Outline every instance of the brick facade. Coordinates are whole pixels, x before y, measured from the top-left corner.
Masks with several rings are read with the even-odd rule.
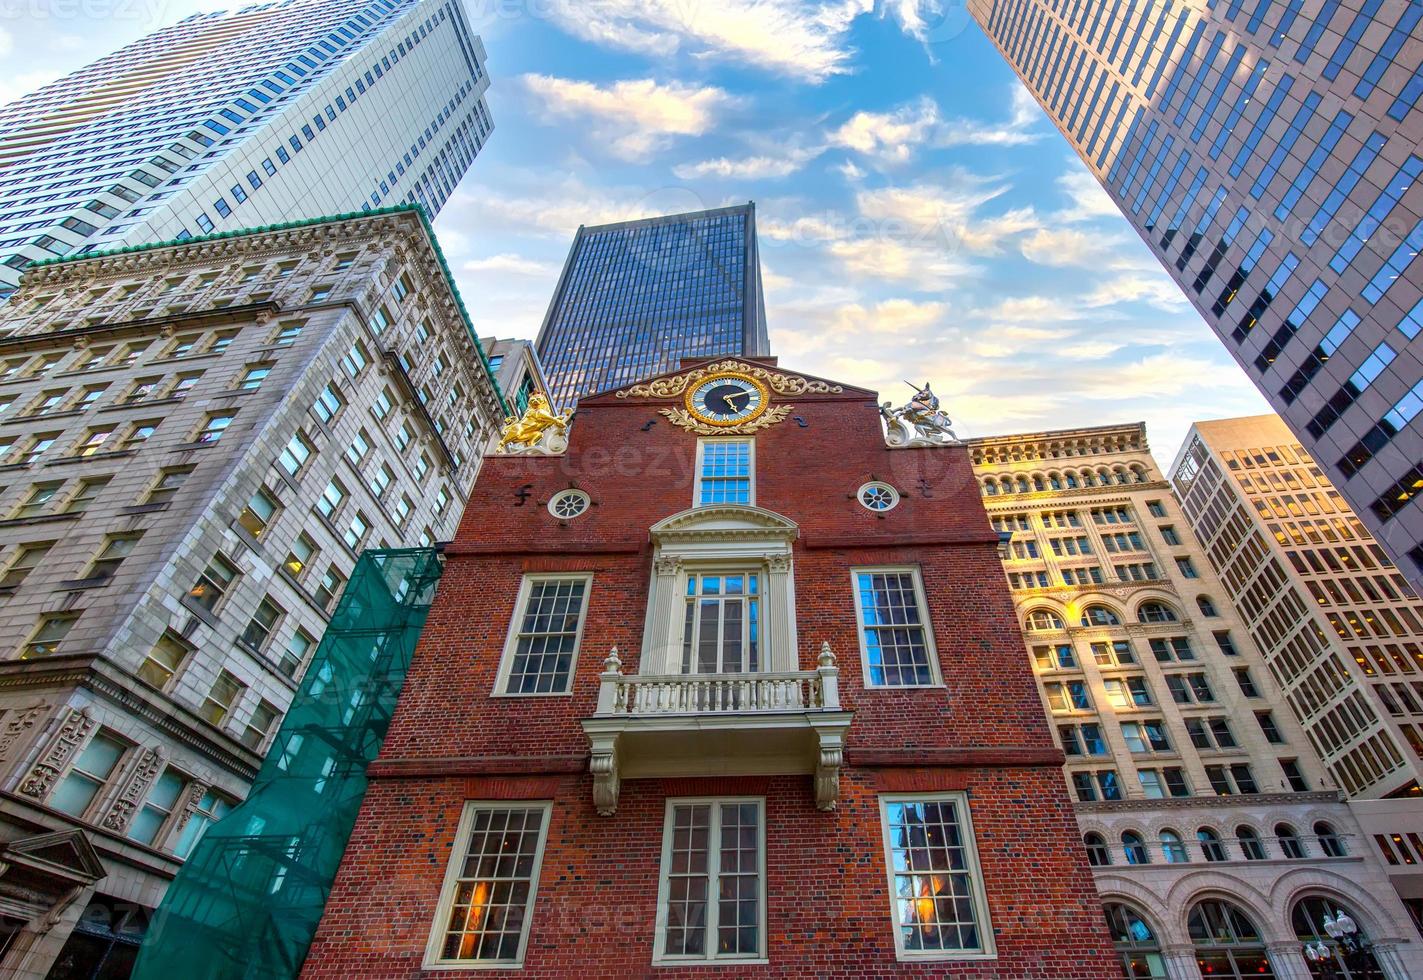
[[[408,976],[421,972],[432,927],[463,804],[467,799],[553,802],[522,975],[696,975],[706,964],[652,966],[665,800],[671,797],[764,796],[766,956],[757,966],[727,962],[712,968],[773,976],[1104,977],[1117,971],[1060,773],[1062,757],[1046,728],[1013,608],[967,454],[961,447],[888,451],[872,392],[833,386],[831,391],[771,395],[772,405],[793,405],[784,420],[755,432],[755,506],[793,521],[794,636],[801,671],[813,671],[823,642],[838,657],[840,706],[852,713],[835,810],[817,810],[811,779],[801,773],[753,773],[755,762],[692,766],[684,775],[622,780],[615,816],[596,815],[583,720],[596,714],[603,658],[616,645],[626,674],[638,674],[654,559],[649,527],[692,506],[698,438],[659,413],[682,399],[597,395],[581,401],[567,454],[551,457],[490,457],[473,490],[396,714],[304,975]],[[879,796],[966,790],[996,956],[897,961]],[[570,695],[492,696],[522,575],[550,570],[593,573]],[[889,564],[920,569],[943,686],[915,688],[867,688],[850,569]],[[584,490],[594,503],[584,515],[561,522],[544,505],[569,486]],[[857,488],[874,479],[896,487],[898,506],[878,515],[857,502]]]

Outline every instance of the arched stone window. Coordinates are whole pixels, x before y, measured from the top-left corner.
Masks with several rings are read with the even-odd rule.
[[[1089,865],[1094,866],[1106,866],[1112,863],[1109,849],[1103,836],[1099,833],[1091,832],[1084,835],[1083,840],[1087,853]]]
[[[1330,857],[1344,857],[1348,852],[1343,840],[1332,825],[1322,820],[1313,824],[1313,831],[1324,855]]]
[[[1096,476],[1091,470],[1084,470],[1081,474],[1082,485],[1085,487],[1094,487],[1098,484]]]
[[[1151,863],[1148,850],[1141,835],[1134,831],[1128,831],[1122,833],[1121,840],[1124,850],[1127,864],[1139,865]]]
[[[1244,857],[1248,860],[1264,860],[1266,856],[1264,846],[1257,832],[1251,827],[1247,825],[1240,825],[1235,832]]]
[[[1312,977],[1331,980],[1384,980],[1385,975],[1369,947],[1369,940],[1357,918],[1345,907],[1334,901],[1320,896],[1306,896],[1295,903],[1291,913],[1291,923],[1298,939],[1305,944],[1305,955]],[[1330,935],[1330,926],[1334,927],[1335,936]]]
[[[1062,476],[1064,486],[1068,489],[1076,489],[1079,484],[1076,476],[1073,472],[1069,471]]]
[[[1285,857],[1289,859],[1301,859],[1306,856],[1304,845],[1292,825],[1285,823],[1275,824],[1274,832],[1280,847]]]
[[[1209,597],[1203,595],[1197,597],[1197,605],[1202,615],[1206,617],[1218,617],[1219,614],[1213,602]]]
[[[1063,484],[1061,474],[1054,472],[1048,474],[1048,483],[1052,490],[1063,490]]]
[[[1250,978],[1271,978],[1275,976],[1258,929],[1247,915],[1234,904],[1216,899],[1200,901],[1191,909],[1188,919],[1188,931],[1195,949],[1197,962],[1201,975],[1217,980],[1246,980]]]
[[[1081,618],[1081,625],[1085,627],[1090,626],[1116,626],[1121,625],[1121,621],[1117,614],[1104,605],[1091,605],[1084,609]]]
[[[1203,827],[1198,829],[1197,836],[1205,860],[1209,862],[1222,862],[1228,860],[1225,848],[1217,832],[1211,828]]]
[[[992,496],[998,494],[998,486],[996,481],[991,478],[984,483],[984,491],[985,495]]]
[[[1123,976],[1132,980],[1161,980],[1167,976],[1159,940],[1155,932],[1142,915],[1133,908],[1122,903],[1110,902],[1104,905],[1104,912],[1117,952],[1121,959]]]
[[[1038,609],[1029,614],[1027,621],[1027,629],[1031,631],[1056,630],[1061,630],[1065,628],[1062,619],[1050,610]]]
[[[1179,619],[1173,609],[1164,603],[1157,601],[1149,601],[1141,604],[1138,610],[1138,618],[1140,622],[1149,623],[1175,622]]]
[[[1188,863],[1189,857],[1185,845],[1177,831],[1166,829],[1160,832],[1160,841],[1164,857],[1167,863]]]
[[[1032,481],[1033,489],[1038,492],[1043,491],[1047,489],[1046,485],[1041,475],[1033,474]]]
[[[1023,476],[1019,476],[1017,479],[1017,492],[1022,493],[1032,492],[1027,478]]]

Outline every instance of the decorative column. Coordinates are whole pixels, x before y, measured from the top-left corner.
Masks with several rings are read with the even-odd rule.
[[[642,674],[672,674],[681,672],[680,647],[673,639],[680,634],[682,617],[675,614],[677,603],[680,598],[678,586],[682,570],[682,559],[658,557],[654,562],[654,576],[649,603],[646,640],[644,646],[645,655],[640,663],[638,672]]]
[[[121,833],[127,830],[138,808],[139,803],[146,795],[150,787],[164,766],[165,756],[161,748],[149,748],[140,752],[121,791],[101,820],[103,827]]]
[[[761,654],[763,658],[769,657],[769,662],[762,668],[777,672],[794,672],[800,669],[796,644],[793,615],[793,596],[791,592],[792,559],[790,554],[773,554],[767,558],[767,578],[763,611],[765,630]]]
[[[44,748],[39,758],[19,784],[19,793],[37,800],[45,799],[53,787],[59,775],[86,741],[97,724],[88,708],[70,711]]]
[[[1202,980],[1197,962],[1195,950],[1193,946],[1174,945],[1163,947],[1163,958],[1165,963],[1168,980]]]
[[[1303,953],[1303,943],[1298,940],[1289,940],[1285,941],[1267,943],[1266,948],[1272,969],[1277,980],[1311,980],[1312,974]]]
[[[1395,944],[1384,942],[1372,946],[1369,948],[1388,980],[1410,980],[1411,974],[1406,963]]]

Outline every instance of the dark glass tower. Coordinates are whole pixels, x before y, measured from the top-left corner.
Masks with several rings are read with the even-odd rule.
[[[769,354],[753,203],[724,208],[579,228],[537,340],[537,350],[556,404],[567,410],[582,397],[676,368],[682,358]]]

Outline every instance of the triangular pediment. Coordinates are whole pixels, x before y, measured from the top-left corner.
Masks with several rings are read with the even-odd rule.
[[[629,399],[671,399],[680,397],[701,379],[709,375],[727,372],[741,373],[757,379],[778,396],[791,397],[822,395],[876,397],[872,391],[793,371],[780,370],[777,366],[750,358],[725,357],[698,362],[618,389],[600,392],[579,400],[582,407],[601,402],[617,402]]]
[[[799,529],[794,522],[773,511],[751,506],[726,504],[691,508],[665,518],[651,527],[650,534],[653,542],[664,543],[671,541],[695,539],[750,539],[791,541],[798,537]]]
[[[106,877],[107,872],[83,831],[70,830],[21,839],[11,842],[0,850],[0,862],[56,872],[78,881],[91,882]]]

